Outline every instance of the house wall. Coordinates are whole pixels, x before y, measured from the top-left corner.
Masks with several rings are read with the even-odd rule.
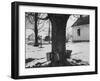
[[[85,24],[87,25],[82,25],[73,27],[72,32],[72,41],[89,41],[89,24]],[[80,30],[80,34],[79,35],[78,28]]]

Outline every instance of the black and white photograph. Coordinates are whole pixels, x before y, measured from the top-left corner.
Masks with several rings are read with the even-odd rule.
[[[89,31],[90,33],[90,28],[89,15],[77,14],[57,14],[41,13],[29,12],[25,12],[25,49],[25,66],[26,68],[43,67],[49,67],[70,66],[85,66],[89,65],[90,46],[89,39],[90,41]]]
[[[97,74],[97,7],[91,6],[71,5],[67,5],[39,3],[17,2],[13,2],[12,5],[12,58],[12,78],[16,79],[25,78],[37,78],[46,77],[65,76],[78,75],[93,74]]]

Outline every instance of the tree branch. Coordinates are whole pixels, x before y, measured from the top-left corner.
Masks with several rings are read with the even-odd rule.
[[[44,18],[37,17],[39,18],[37,19],[44,20],[48,20],[49,18],[49,16],[48,16]]]

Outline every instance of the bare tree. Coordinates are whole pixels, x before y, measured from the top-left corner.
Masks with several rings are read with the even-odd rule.
[[[40,44],[38,43],[38,32],[41,32],[41,30],[42,29],[45,22],[45,20],[49,19],[46,16],[48,15],[43,13],[33,13],[33,12],[26,12],[25,16],[26,16],[25,18],[30,22],[30,24],[32,24],[33,25],[33,28],[32,29],[34,32],[35,33],[35,43],[34,43],[34,46],[38,46]],[[38,26],[41,25],[41,27]],[[42,24],[42,25],[41,24]]]
[[[38,46],[39,45],[38,40],[38,31],[37,24],[38,18],[37,20],[38,14],[39,13],[35,13],[34,16],[34,23],[35,21],[34,27],[35,37],[35,41],[34,46]]]

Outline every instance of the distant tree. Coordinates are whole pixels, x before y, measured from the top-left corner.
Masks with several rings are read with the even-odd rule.
[[[34,23],[35,21],[34,27],[35,37],[35,41],[34,46],[38,46],[39,45],[38,40],[38,32],[37,23],[38,19],[37,16],[38,18],[38,13],[35,13],[34,16]]]
[[[38,32],[41,32],[41,28],[42,29],[45,22],[45,20],[49,19],[45,17],[47,16],[47,14],[41,13],[36,13],[30,12],[26,12],[25,16],[26,15],[25,19],[26,17],[26,21],[27,19],[30,23],[31,24],[33,25],[33,28],[32,28],[35,34],[35,41],[34,46],[38,46],[39,45],[38,40]],[[41,24],[42,24],[40,28],[39,25]]]

